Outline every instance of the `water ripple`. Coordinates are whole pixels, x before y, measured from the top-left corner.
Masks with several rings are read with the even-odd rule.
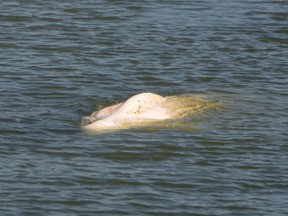
[[[1,214],[8,215],[184,215],[287,215],[287,128],[288,124],[287,107],[287,21],[288,6],[286,1],[166,1],[110,1],[106,0],[74,2],[44,1],[1,1],[0,6],[0,47],[1,51],[0,74],[0,110],[0,170]],[[79,128],[80,119],[94,110],[122,101],[136,93],[151,91],[163,95],[202,94],[222,103],[222,109],[197,116],[172,128],[146,128],[125,130],[107,134],[89,135],[82,132]]]

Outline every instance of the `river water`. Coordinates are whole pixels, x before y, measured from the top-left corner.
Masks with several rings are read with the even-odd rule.
[[[0,3],[0,154],[0,215],[174,215],[254,215],[284,216],[288,214],[288,135],[288,2],[284,0],[246,0],[242,1],[206,0],[197,1],[155,0],[140,1],[120,0],[49,1],[23,0],[11,0]],[[79,127],[81,117],[89,114],[97,108],[122,101],[139,92],[153,92],[164,96],[171,95],[194,94],[206,95],[221,103],[221,108],[195,117],[187,128],[135,128],[108,133],[89,135],[82,132]]]

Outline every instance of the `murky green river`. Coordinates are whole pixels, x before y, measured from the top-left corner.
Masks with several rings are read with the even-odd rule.
[[[157,215],[256,216],[284,216],[288,214],[288,63],[288,4],[287,0],[243,1],[204,1],[149,0],[145,1],[113,0],[56,1],[13,0],[0,2],[0,189],[0,215]],[[143,127],[92,135],[81,132],[80,119],[98,108],[120,102],[139,92],[152,92],[163,96],[188,94],[205,95],[220,103],[221,107],[193,117],[181,127]]]

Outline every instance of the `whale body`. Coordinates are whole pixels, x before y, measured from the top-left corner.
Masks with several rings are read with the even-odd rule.
[[[198,97],[190,95],[176,96],[171,96],[163,97],[159,95],[151,93],[141,93],[131,97],[124,102],[110,106],[94,112],[89,116],[82,118],[81,125],[83,129],[96,131],[113,130],[152,124],[152,123],[178,119],[206,109],[211,107],[215,107],[219,104],[202,100]]]

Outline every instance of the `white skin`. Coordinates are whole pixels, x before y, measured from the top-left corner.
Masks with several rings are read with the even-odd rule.
[[[173,120],[185,117],[185,116],[197,113],[212,107],[219,106],[219,103],[207,102],[200,96],[191,95],[162,97],[162,96],[151,93],[140,93],[129,98],[125,102],[104,108],[91,114],[91,117],[83,117],[83,129],[94,130],[107,130],[124,128],[138,126],[148,123],[148,124],[165,120]]]
[[[165,98],[155,94],[149,93],[142,93],[134,96],[122,103],[107,107],[96,112],[92,113],[91,117],[95,119],[93,123],[83,126],[84,129],[107,129],[119,126],[126,123],[131,123],[140,121],[157,120],[163,120],[168,118],[167,112],[161,105],[165,100]]]

